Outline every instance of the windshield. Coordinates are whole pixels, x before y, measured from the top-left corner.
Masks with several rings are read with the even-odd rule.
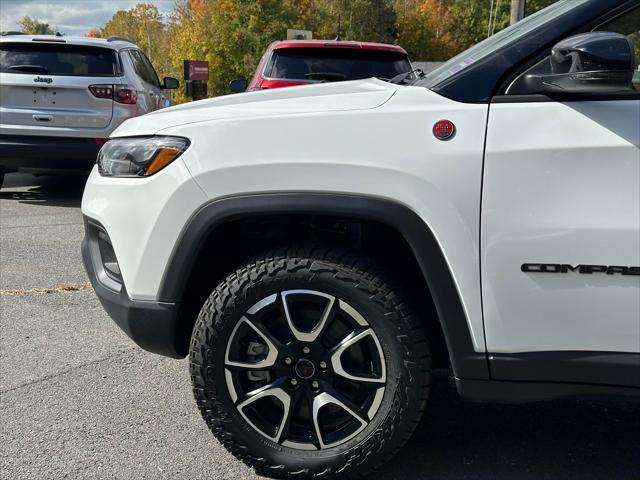
[[[287,48],[275,51],[264,73],[265,77],[276,79],[313,81],[333,81],[363,79],[374,77],[389,79],[401,73],[410,72],[411,66],[406,54],[399,52],[337,48]]]
[[[479,60],[493,53],[507,45],[525,36],[542,25],[576,7],[587,2],[589,0],[561,0],[505,29],[464,51],[451,59],[414,84],[429,87],[439,84],[458,73]]]

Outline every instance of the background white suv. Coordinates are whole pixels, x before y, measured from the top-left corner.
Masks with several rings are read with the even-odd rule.
[[[114,129],[126,120],[170,105],[162,89],[178,88],[178,81],[167,76],[161,83],[152,65],[145,55],[135,44],[120,38],[101,39],[44,35],[8,35],[0,38],[0,183],[5,172],[26,171],[34,173],[66,173],[72,171],[88,171],[94,163],[98,150]]]
[[[372,478],[413,433],[426,406],[435,367],[447,369],[462,398],[490,401],[540,400],[566,395],[594,394],[640,398],[640,93],[633,79],[640,21],[640,0],[562,0],[489,38],[424,77],[403,85],[372,79],[251,92],[175,107],[125,122],[102,148],[82,201],[86,232],[82,250],[86,270],[104,307],[123,330],[145,349],[173,357],[189,356],[194,396],[207,425],[226,448],[262,474],[283,478]]]

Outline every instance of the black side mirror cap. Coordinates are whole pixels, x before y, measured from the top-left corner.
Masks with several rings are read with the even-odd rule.
[[[179,88],[179,82],[176,78],[172,77],[164,77],[163,80],[162,88],[165,89],[175,89]]]
[[[231,81],[229,85],[230,89],[233,93],[241,93],[246,91],[248,84],[248,83],[246,79],[236,79]]]
[[[550,58],[551,74],[535,75],[527,75],[525,81],[531,93],[597,93],[622,91],[631,89],[635,66],[635,54],[632,42],[624,35],[613,32],[590,32],[570,37],[558,43],[552,48]]]

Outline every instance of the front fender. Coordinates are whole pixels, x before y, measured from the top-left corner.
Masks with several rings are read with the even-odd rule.
[[[183,230],[174,248],[164,274],[159,293],[159,301],[171,303],[181,302],[194,264],[207,240],[224,223],[248,216],[279,214],[335,215],[364,220],[373,220],[385,224],[399,232],[410,246],[426,280],[436,307],[449,352],[453,374],[459,378],[488,379],[488,373],[485,351],[475,351],[470,326],[453,277],[440,246],[429,227],[409,208],[392,201],[369,197],[335,194],[284,193],[280,194],[261,194],[231,197],[210,202],[198,210],[191,218]]]

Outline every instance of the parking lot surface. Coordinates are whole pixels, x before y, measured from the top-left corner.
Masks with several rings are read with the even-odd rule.
[[[79,246],[83,233],[80,205],[83,183],[81,178],[34,177],[8,174],[0,196],[0,438],[1,452],[0,479],[177,479],[255,479],[260,478],[220,447],[201,420],[191,393],[186,360],[177,361],[146,353],[135,346],[107,317],[89,285],[81,263]],[[572,400],[521,405],[495,405],[461,402],[443,380],[434,390],[427,414],[410,443],[376,479],[628,479],[640,477],[640,403],[597,400]]]

